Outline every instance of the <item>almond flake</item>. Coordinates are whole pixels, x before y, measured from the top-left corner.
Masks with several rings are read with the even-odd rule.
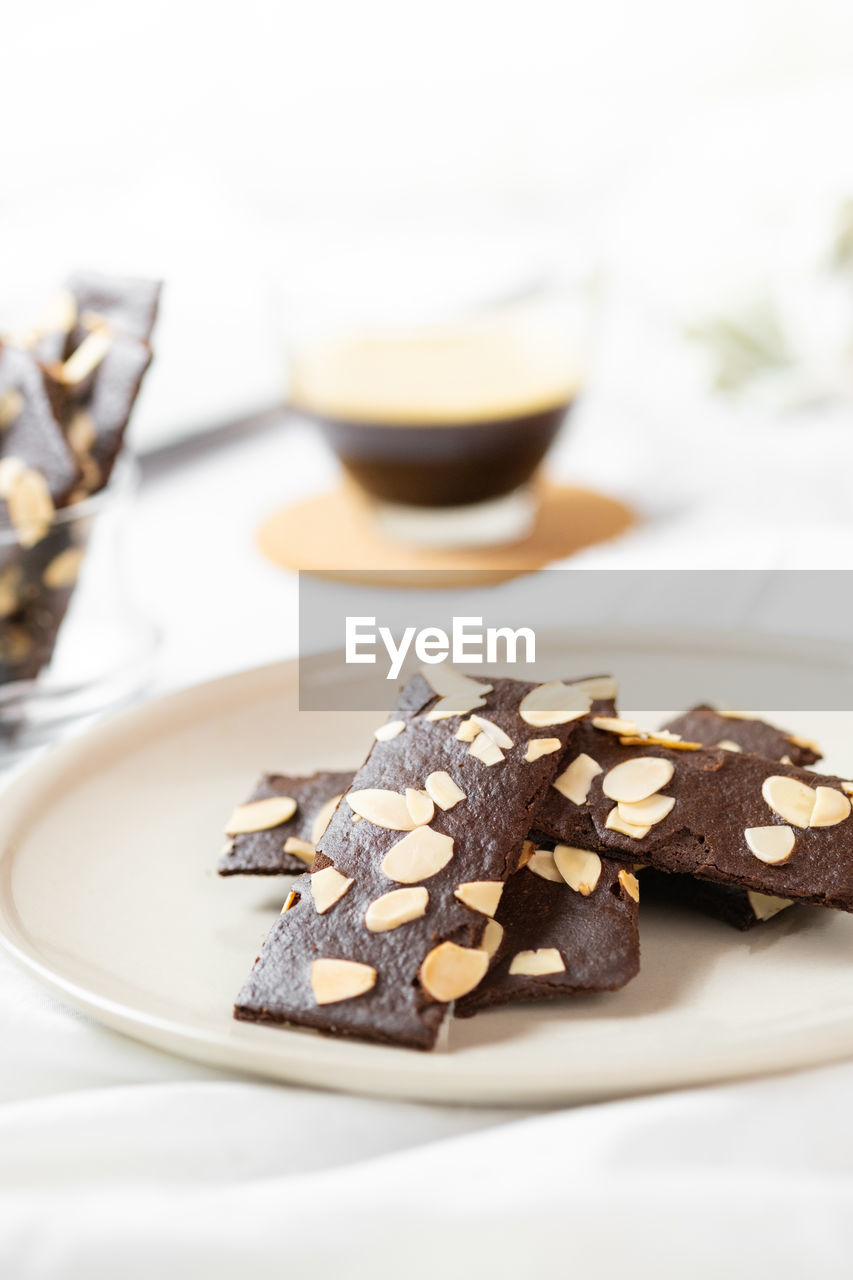
[[[377,977],[376,970],[369,965],[342,959],[322,958],[312,962],[311,971],[311,983],[317,1005],[324,1005],[354,998],[364,994],[373,988]]]
[[[540,849],[536,849],[527,861],[526,865],[528,870],[544,879],[558,883],[562,883],[563,879],[556,865],[553,852]]]
[[[514,956],[510,964],[509,975],[530,976],[544,976],[565,971],[565,964],[559,951],[555,948],[542,948],[535,950],[521,951]]]
[[[600,859],[596,853],[561,844],[554,848],[554,862],[562,878],[568,886],[583,896],[588,896],[595,890],[601,874],[602,866]]]
[[[288,895],[282,907],[280,914],[283,915],[293,907],[299,901],[300,895],[295,890],[291,890]]]
[[[514,746],[513,740],[495,723],[478,715],[474,714],[470,719],[499,747],[508,750]]]
[[[499,904],[503,890],[503,883],[499,881],[475,881],[460,884],[454,891],[454,896],[470,908],[488,916],[494,916]]]
[[[481,731],[479,727],[472,718],[462,722],[454,737],[461,742],[473,742]]]
[[[374,738],[378,741],[385,742],[393,739],[405,730],[406,726],[405,721],[401,720],[395,720],[386,723],[378,727],[374,732]]]
[[[551,785],[565,798],[578,805],[586,802],[593,779],[603,772],[602,767],[586,753],[580,753]]]
[[[521,854],[520,853],[517,869],[517,871],[528,865],[531,858],[536,851],[536,846],[534,842],[526,839],[523,842]]]
[[[809,825],[813,828],[822,828],[835,825],[845,820],[850,816],[851,810],[850,802],[845,795],[833,788],[819,785],[816,789],[816,798]]]
[[[652,826],[663,820],[671,811],[675,804],[675,798],[660,794],[656,794],[636,802],[618,802],[618,808],[620,816],[625,822],[637,826]]]
[[[618,876],[618,881],[624,890],[634,901],[638,903],[640,898],[640,893],[639,884],[636,876],[624,869],[620,869]]]
[[[485,950],[464,948],[448,941],[440,944],[428,953],[421,966],[419,973],[420,982],[426,993],[439,1002],[449,1002],[462,997],[475,988],[485,975],[488,968],[489,957]]]
[[[763,862],[770,864],[782,863],[790,857],[795,845],[795,835],[791,826],[772,825],[746,829],[744,833],[747,844],[752,853]]]
[[[311,874],[309,881],[313,900],[318,914],[323,914],[331,908],[349,889],[353,883],[353,879],[345,877],[331,865]]]
[[[718,749],[722,749],[738,753],[742,753],[742,747],[737,743],[729,739],[724,739],[715,744]]]
[[[466,794],[446,771],[435,771],[426,777],[425,790],[439,808],[445,811],[449,811],[458,803],[467,798]]]
[[[614,700],[618,695],[618,684],[612,676],[598,676],[573,682],[572,687],[586,692],[594,700]]]
[[[282,796],[274,796],[240,805],[234,810],[225,828],[225,834],[230,835],[246,834],[275,828],[290,820],[296,812],[297,802],[292,797]]]
[[[481,948],[486,954],[490,961],[493,958],[499,949],[503,940],[504,932],[503,926],[494,919],[490,919],[487,924],[482,935]]]
[[[0,432],[9,428],[19,416],[24,406],[24,399],[20,391],[16,388],[8,388],[0,394]]]
[[[794,904],[792,900],[770,895],[766,895],[747,889],[747,897],[754,914],[758,920],[765,921],[773,917]]]
[[[43,571],[42,578],[43,584],[49,589],[57,590],[72,586],[77,580],[85,554],[83,548],[75,547],[68,547],[51,560]]]
[[[370,903],[365,914],[365,926],[369,931],[374,933],[390,931],[421,917],[426,913],[429,897],[427,889],[422,886],[390,891]]]
[[[703,748],[701,743],[682,740],[678,734],[671,734],[662,730],[655,733],[641,733],[635,736],[620,736],[620,744],[624,746],[646,746],[659,745],[675,750],[687,750],[694,751]]]
[[[567,723],[587,714],[592,701],[590,695],[582,689],[570,686],[558,681],[554,681],[537,686],[524,697],[519,707],[519,714],[525,722],[535,727],[545,727]]]
[[[406,884],[413,884],[431,877],[446,866],[453,856],[453,839],[428,827],[417,827],[391,848],[380,866],[387,878]]]
[[[348,791],[345,798],[351,809],[361,817],[384,829],[402,831],[411,831],[415,825],[409,812],[405,797],[397,792],[378,788],[369,788]]]
[[[491,766],[505,760],[504,754],[494,741],[485,732],[480,732],[469,747],[469,753],[487,766]]]
[[[311,830],[311,839],[316,846],[326,831],[330,821],[342,798],[342,794],[331,797],[316,813],[313,820]]]
[[[79,385],[93,372],[105,357],[112,343],[112,335],[106,324],[88,334],[68,359],[53,369],[56,380],[66,387]]]
[[[775,775],[765,778],[762,787],[762,797],[770,808],[792,826],[806,828],[810,825],[810,821],[817,797],[815,791],[808,785],[798,780],[782,775]]]
[[[662,789],[672,779],[674,767],[671,761],[657,757],[645,756],[625,761],[611,769],[604,777],[602,787],[604,795],[613,800],[631,803],[644,799]]]
[[[408,788],[405,792],[405,800],[408,811],[414,826],[425,826],[431,822],[435,812],[435,806],[431,797],[424,791]]]
[[[288,837],[284,843],[283,850],[286,853],[300,858],[309,865],[312,865],[316,854],[316,848],[312,843],[296,837]]]
[[[614,830],[631,838],[639,840],[645,837],[651,828],[647,825],[643,826],[627,822],[620,816],[618,804],[609,812],[605,825],[609,830]]]
[[[559,738],[540,738],[529,740],[524,758],[525,762],[531,763],[545,756],[561,750],[563,745]]]
[[[594,717],[592,720],[593,727],[600,730],[617,734],[623,734],[631,736],[636,736],[640,732],[636,723],[615,717]]]

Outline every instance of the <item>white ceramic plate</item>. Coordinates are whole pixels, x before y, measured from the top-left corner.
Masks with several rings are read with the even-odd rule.
[[[202,685],[125,714],[49,754],[5,794],[0,817],[0,933],[6,946],[27,968],[62,996],[104,1023],[154,1045],[201,1061],[287,1080],[381,1095],[471,1103],[541,1103],[596,1098],[816,1063],[853,1054],[852,917],[816,909],[796,909],[745,936],[703,917],[646,908],[642,913],[641,975],[620,993],[499,1011],[451,1024],[447,1046],[431,1054],[331,1040],[310,1032],[251,1026],[231,1020],[231,1003],[285,897],[286,880],[219,878],[214,873],[225,817],[262,768],[294,770],[357,764],[378,718],[375,713],[304,713],[297,710],[297,664],[284,663]],[[850,717],[833,714],[786,717],[794,729],[819,737],[832,764],[851,772]],[[623,670],[632,654],[596,643],[597,669]],[[558,648],[563,669],[586,670],[579,656],[564,639]]]

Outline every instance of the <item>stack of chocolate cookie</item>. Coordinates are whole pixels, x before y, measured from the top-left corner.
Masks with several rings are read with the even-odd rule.
[[[7,530],[0,552],[0,684],[34,678],[50,659],[85,553],[86,531],[82,522],[55,518],[57,512],[77,505],[106,487],[121,449],[133,406],[152,357],[150,340],[159,302],[159,282],[78,274],[71,278],[49,308],[41,324],[24,336],[0,338],[0,528]]]
[[[711,914],[743,929],[766,921],[796,901],[853,910],[852,784],[807,770],[820,758],[817,748],[762,721],[699,706],[650,735],[617,715],[613,679],[597,677],[533,686],[509,679],[475,680],[442,667],[411,679],[357,774],[266,775],[229,821],[219,874],[299,874],[236,1004],[238,1019],[296,1024],[388,1043],[431,1048],[449,1006],[458,1017],[501,1004],[621,988],[639,969],[638,907],[640,888]]]

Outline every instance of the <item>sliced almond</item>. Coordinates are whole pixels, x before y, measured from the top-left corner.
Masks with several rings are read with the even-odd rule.
[[[568,886],[583,896],[588,896],[596,889],[601,873],[602,865],[599,857],[596,853],[558,843],[554,851],[554,862],[563,879]]]
[[[790,826],[773,825],[746,829],[744,833],[747,844],[752,853],[762,862],[770,864],[782,863],[789,858],[794,848],[795,840],[794,830]]]
[[[490,766],[503,762],[506,758],[500,748],[485,732],[480,732],[469,747],[469,753],[484,764]]]
[[[602,767],[586,753],[580,753],[555,780],[552,785],[560,794],[577,805],[582,804],[586,802],[593,779],[603,772]]]
[[[322,958],[312,962],[311,971],[311,983],[317,1005],[325,1005],[357,997],[371,990],[375,984],[377,975],[376,970],[370,966],[362,963],[342,959]]]
[[[54,376],[63,386],[75,386],[80,384],[95,370],[105,357],[112,343],[112,335],[108,326],[104,325],[88,334],[68,359],[53,369]]]
[[[470,908],[491,917],[497,910],[503,890],[503,883],[499,881],[475,881],[460,884],[454,891],[454,896]]]
[[[553,852],[539,849],[535,849],[526,864],[528,870],[544,879],[558,883],[562,883],[563,879],[556,865]]]
[[[9,565],[0,575],[0,619],[7,619],[18,610],[21,605],[22,572],[20,565]]]
[[[393,791],[377,788],[367,788],[348,791],[345,798],[353,812],[376,825],[388,830],[411,831],[415,826],[408,809],[405,796]]]
[[[727,750],[732,752],[741,753],[743,748],[737,743],[729,739],[724,739],[715,744],[717,748]]]
[[[646,746],[659,745],[675,750],[693,751],[702,749],[702,743],[682,740],[678,734],[672,734],[667,731],[662,730],[655,733],[641,733],[635,736],[620,736],[620,744],[624,746]]]
[[[458,803],[467,798],[466,794],[446,771],[435,771],[426,777],[425,790],[439,808],[445,811],[449,811]]]
[[[847,793],[848,795],[853,794],[853,782],[846,781],[842,781],[840,785],[841,785],[843,791]]]
[[[607,829],[614,830],[633,839],[643,839],[648,833],[651,828],[649,825],[642,825],[631,823],[622,818],[619,809],[619,804],[608,813],[605,825]]]
[[[427,721],[434,721],[466,715],[478,708],[486,705],[486,699],[475,692],[467,691],[441,698],[426,715]]]
[[[485,951],[490,960],[493,958],[499,949],[504,937],[504,931],[503,926],[494,919],[490,919],[487,924],[484,930],[481,943],[481,949]]]
[[[565,971],[565,964],[559,951],[555,948],[542,948],[518,952],[513,958],[509,967],[509,974],[522,976],[544,976]]]
[[[53,521],[55,510],[47,481],[40,471],[26,467],[11,484],[6,498],[9,518],[17,533],[20,544],[26,549],[36,545],[48,532]]]
[[[780,763],[791,766],[794,764],[790,756],[784,754],[780,759]]]
[[[420,667],[420,673],[436,694],[442,697],[450,696],[461,693],[476,692],[479,697],[493,691],[493,686],[487,683],[478,681],[458,671],[451,664],[446,663]]]
[[[635,736],[640,732],[636,723],[616,717],[596,717],[592,718],[592,726],[600,730],[617,734],[623,734],[631,736]]]
[[[313,901],[318,914],[323,914],[345,895],[353,883],[353,879],[345,877],[331,865],[313,873],[310,877],[310,885]]]
[[[401,720],[395,720],[386,723],[378,727],[374,732],[374,738],[378,741],[385,742],[393,739],[405,730],[406,726],[405,721]]]
[[[559,738],[538,738],[529,740],[524,758],[524,762],[534,762],[543,757],[561,750],[563,745]]]
[[[850,802],[845,795],[833,788],[824,786],[818,786],[815,793],[816,798],[809,825],[813,828],[819,828],[833,826],[843,821],[849,817],[851,812]]]
[[[481,731],[479,727],[473,719],[466,719],[460,726],[455,735],[456,739],[463,742],[473,742]]]
[[[617,802],[633,803],[642,800],[659,791],[672,779],[674,767],[671,761],[653,756],[642,756],[625,761],[611,769],[604,777],[602,787],[604,795]]]
[[[747,894],[750,905],[756,918],[761,921],[765,921],[773,917],[794,904],[792,900],[770,895],[765,895],[748,889]]]
[[[419,972],[420,982],[426,993],[439,1002],[449,1002],[460,998],[475,988],[485,975],[488,968],[489,957],[485,950],[465,948],[447,940],[431,950],[424,959]]]
[[[225,828],[225,834],[230,835],[246,834],[274,828],[290,820],[296,812],[298,802],[290,796],[273,796],[241,805],[234,810]]]
[[[634,901],[638,903],[640,898],[640,892],[638,880],[635,875],[624,869],[620,869],[618,876],[618,881],[624,890]]]
[[[797,746],[803,749],[809,750],[820,756],[823,754],[819,745],[812,740],[793,734],[787,734],[788,739]]]
[[[598,676],[573,682],[573,687],[588,693],[593,700],[614,700],[618,695],[618,684],[612,676]]]
[[[422,917],[426,913],[429,897],[427,889],[421,886],[391,891],[370,903],[365,914],[365,925],[368,930],[375,933],[393,930],[406,923]]]
[[[316,848],[312,843],[296,837],[289,837],[284,841],[283,851],[288,854],[298,857],[305,861],[309,866],[312,865],[316,854]]]
[[[497,746],[506,750],[511,749],[514,745],[513,739],[508,736],[499,726],[492,721],[475,714],[470,718]]]
[[[571,686],[559,681],[554,681],[537,686],[524,697],[519,707],[519,714],[525,722],[536,727],[545,727],[567,723],[588,714],[592,699],[584,689]]]
[[[0,432],[4,431],[10,427],[19,416],[24,406],[24,399],[19,389],[10,387],[0,393]]]
[[[660,794],[655,794],[643,800],[631,803],[619,802],[618,808],[621,818],[628,823],[637,826],[652,826],[663,820],[671,811],[675,804],[675,798]]]
[[[317,812],[313,820],[311,830],[311,839],[316,846],[326,831],[334,813],[342,799],[342,795],[337,795],[330,798]]]
[[[809,826],[816,799],[816,793],[811,787],[800,781],[781,775],[766,777],[762,786],[762,796],[769,807],[788,823],[795,827],[805,828]]]
[[[97,430],[91,414],[87,410],[79,409],[74,414],[69,424],[67,433],[68,441],[75,455],[79,459],[90,455],[97,439]]]
[[[418,827],[413,830],[389,850],[381,865],[382,872],[390,879],[406,884],[413,884],[429,878],[446,866],[453,856],[453,839],[428,827]]]
[[[527,865],[536,850],[535,842],[531,840],[524,840],[518,863],[517,870],[521,869]]]
[[[414,827],[430,824],[435,812],[435,806],[432,798],[427,792],[411,788],[407,788],[405,792],[405,802]]]
[[[72,586],[77,580],[85,553],[83,548],[75,547],[68,547],[51,560],[43,571],[42,578],[44,585],[50,589],[57,590]]]
[[[282,907],[280,914],[282,915],[289,911],[300,899],[300,895],[295,890],[291,890],[288,895]]]

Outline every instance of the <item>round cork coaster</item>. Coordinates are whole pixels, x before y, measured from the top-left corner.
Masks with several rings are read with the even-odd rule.
[[[622,533],[636,521],[635,513],[622,502],[594,491],[545,481],[541,486],[539,510],[531,534],[516,542],[493,547],[446,549],[411,547],[386,537],[371,516],[369,505],[360,492],[348,484],[278,511],[263,521],[258,534],[259,547],[267,558],[286,569],[318,573],[347,582],[371,581],[378,571],[387,576],[386,585],[440,587],[481,585],[522,575]]]

